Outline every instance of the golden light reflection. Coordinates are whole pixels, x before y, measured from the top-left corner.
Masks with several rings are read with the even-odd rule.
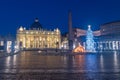
[[[73,59],[74,59],[73,64],[74,67],[79,67],[79,70],[84,70],[85,66],[85,56],[83,55],[75,55]]]
[[[13,65],[16,65],[16,55],[14,55],[13,58]]]
[[[9,55],[6,59],[6,66],[10,66],[10,57]]]

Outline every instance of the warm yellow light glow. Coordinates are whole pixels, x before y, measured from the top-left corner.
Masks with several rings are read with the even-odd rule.
[[[23,31],[24,30],[22,26],[19,28],[19,31]]]
[[[83,46],[80,45],[74,49],[73,52],[85,52],[85,50]]]
[[[22,31],[18,30],[17,35],[17,41],[20,45],[20,41],[22,43],[21,46],[23,48],[56,48],[56,42],[60,43],[59,44],[60,46],[61,42],[61,38],[60,40],[61,36],[59,28],[57,31],[57,29],[54,31],[40,30],[42,29],[38,30],[24,30],[23,28],[23,31]],[[22,27],[21,29],[22,30]]]

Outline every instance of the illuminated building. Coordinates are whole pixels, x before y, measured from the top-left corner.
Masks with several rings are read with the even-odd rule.
[[[8,35],[3,37],[0,36],[0,51],[4,51],[8,53],[18,51],[18,48],[17,43],[15,39],[16,38],[10,35]]]
[[[96,46],[97,49],[102,51],[107,50],[120,50],[120,21],[115,21],[113,22],[109,22],[101,25],[100,28],[101,35],[99,36],[97,41],[96,42],[97,45]]]
[[[61,49],[69,49],[69,45],[68,47],[69,44],[68,43],[68,33],[65,33],[61,35]]]
[[[93,31],[93,33],[95,44],[94,42],[96,51],[105,51],[116,50],[120,50],[120,21],[115,21],[113,22],[106,23],[100,26],[100,30],[96,31]],[[86,44],[85,41],[85,39],[87,35],[86,36],[87,31],[85,30],[79,29],[77,28],[74,33],[76,33],[76,35],[78,38],[79,39],[82,41],[80,42],[84,44],[82,45]]]
[[[62,41],[61,46],[61,48],[64,49],[69,49],[68,44],[68,39],[66,38]]]
[[[17,31],[17,42],[21,49],[22,48],[26,49],[41,48],[60,48],[61,42],[61,33],[59,29],[58,28],[53,30],[54,31],[48,30],[44,30],[40,23],[39,22],[37,18],[36,17],[35,21],[31,26],[29,30],[28,30],[25,28],[21,26]]]
[[[3,51],[4,50],[5,40],[4,42],[4,37],[0,36],[0,51]]]

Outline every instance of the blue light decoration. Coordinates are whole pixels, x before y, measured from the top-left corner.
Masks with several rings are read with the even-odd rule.
[[[93,37],[94,39],[93,33],[91,29],[91,27],[92,26],[88,25],[88,28],[86,36],[86,51],[89,52],[95,52],[95,49],[94,40]]]

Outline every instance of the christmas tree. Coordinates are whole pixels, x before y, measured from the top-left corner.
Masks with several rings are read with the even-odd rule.
[[[86,51],[89,52],[95,52],[94,40],[93,37],[94,39],[93,33],[91,29],[91,26],[89,24],[86,37]]]

